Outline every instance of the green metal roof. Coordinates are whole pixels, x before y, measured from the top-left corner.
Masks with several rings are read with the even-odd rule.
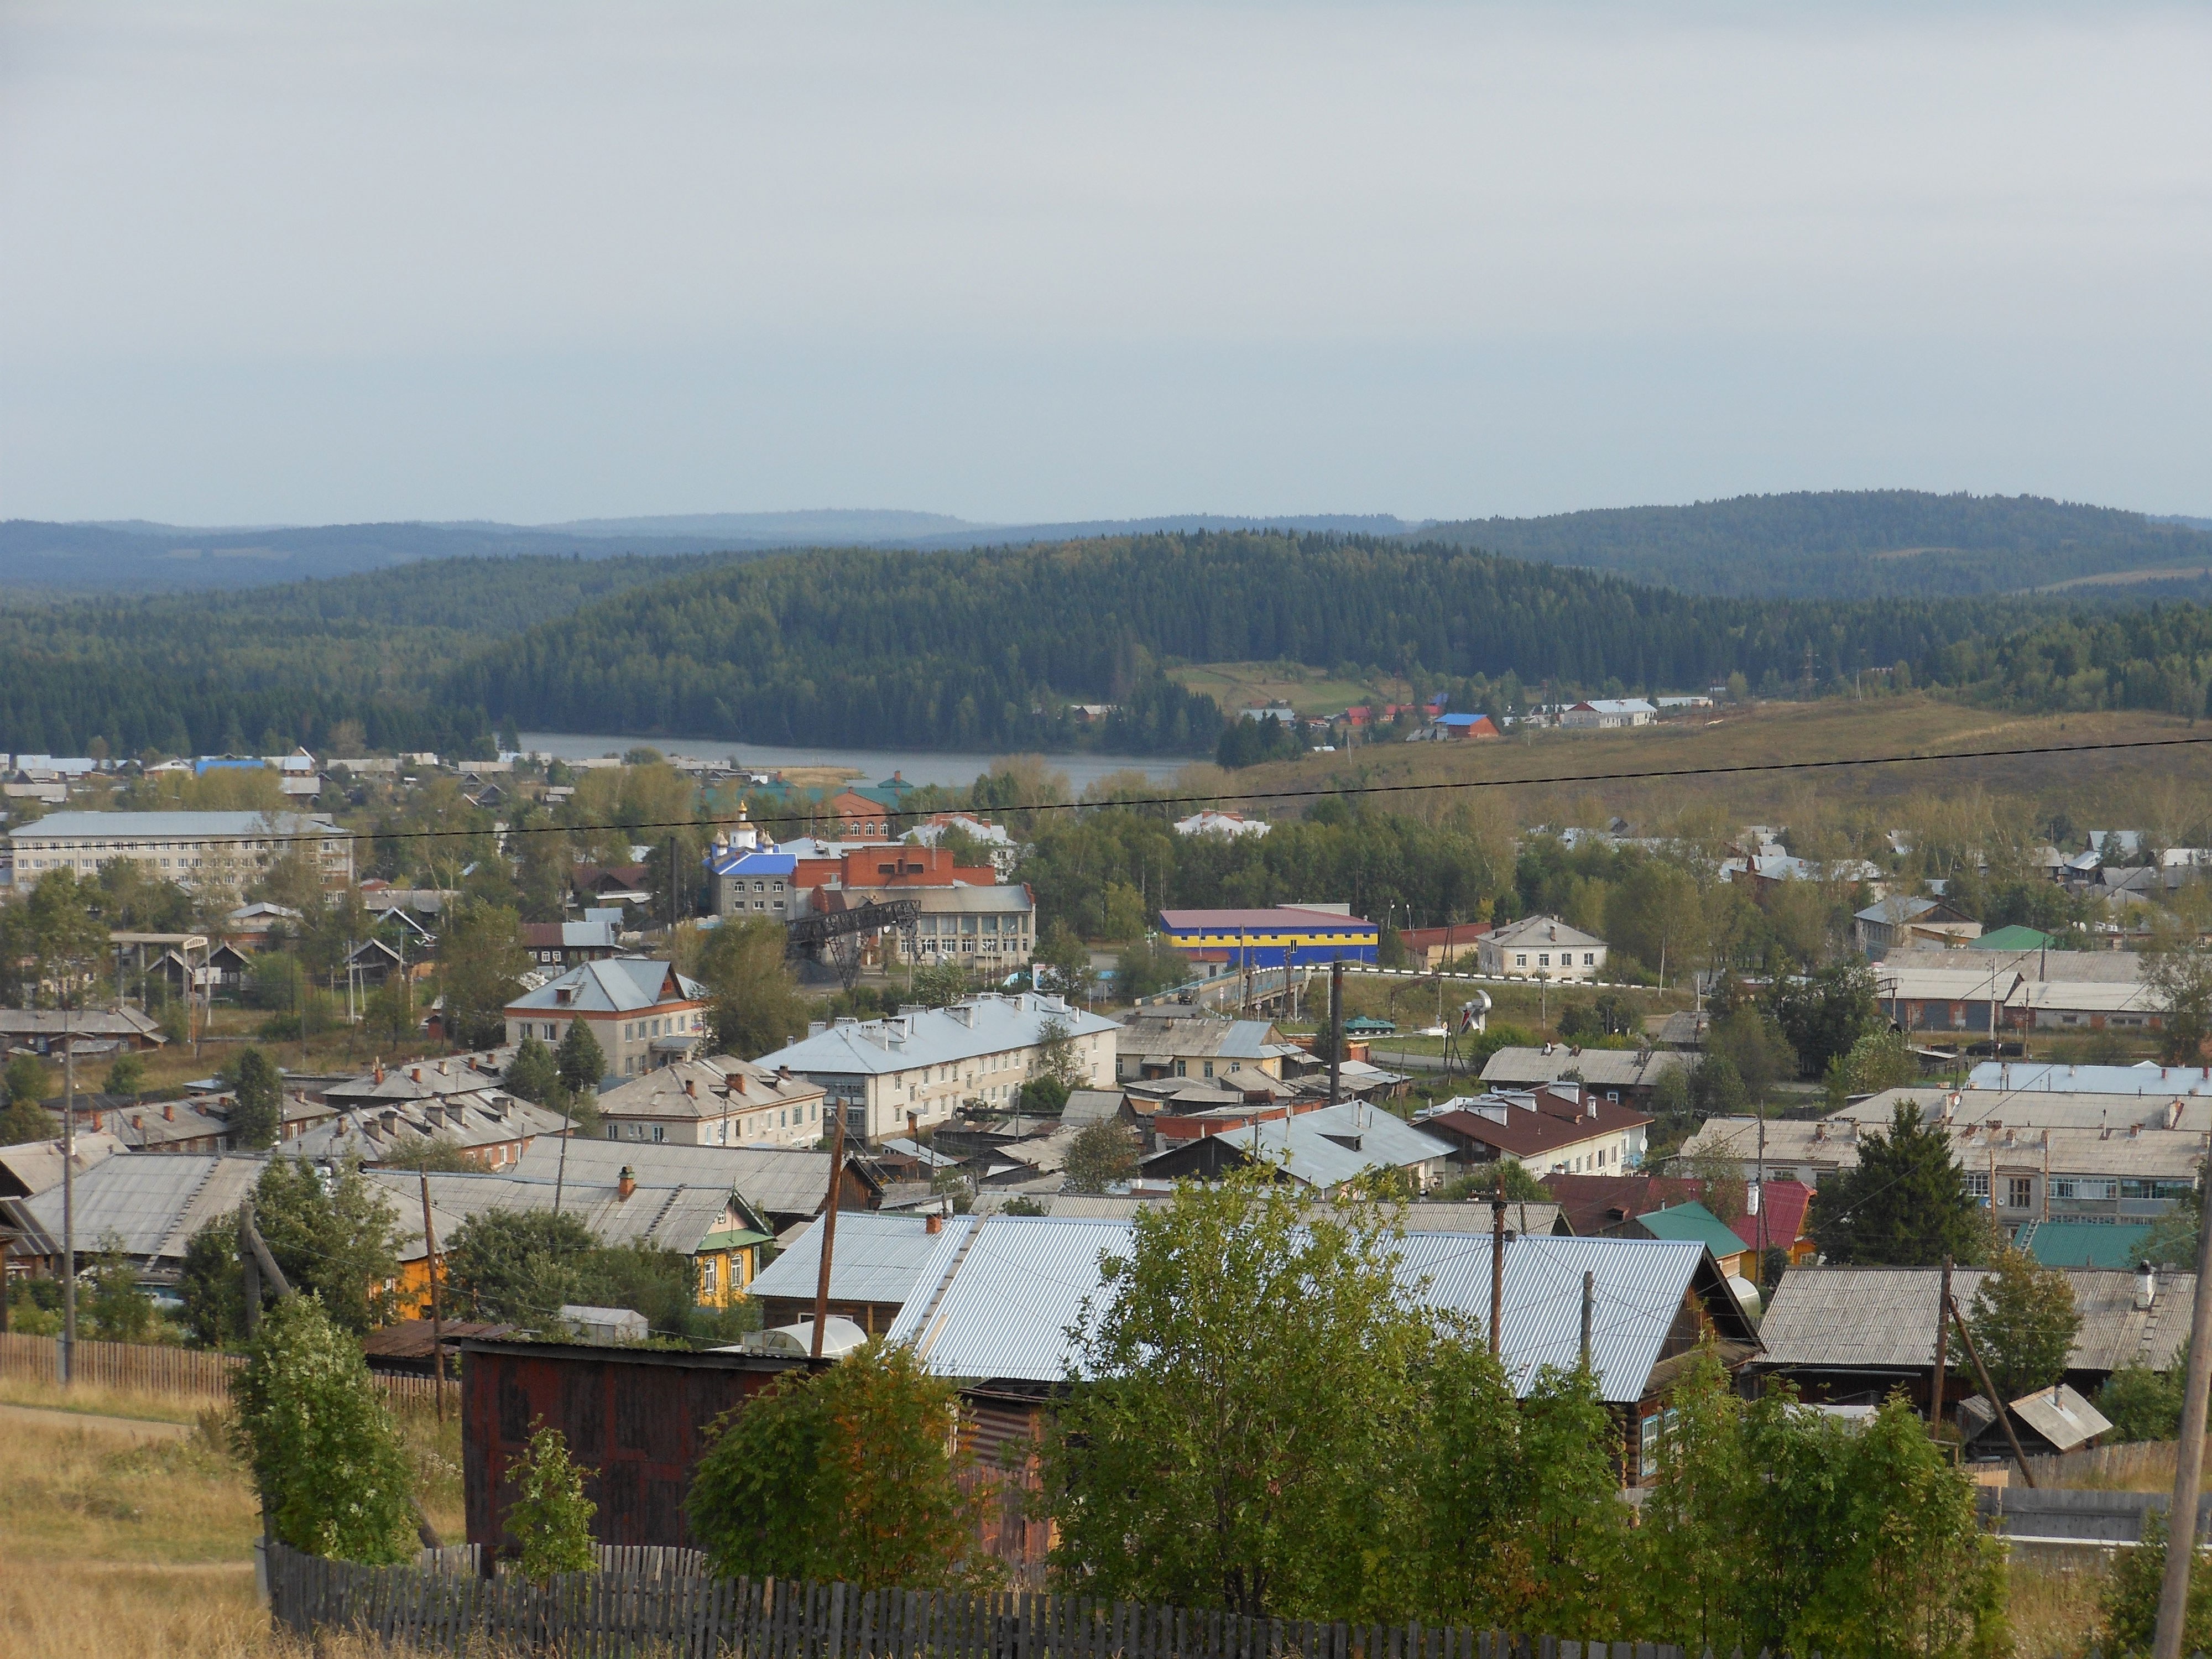
[[[1748,1247],[1738,1235],[1703,1205],[1693,1201],[1670,1206],[1637,1217],[1637,1224],[1656,1239],[1702,1243],[1716,1259],[1742,1254]]]
[[[1995,951],[2031,951],[2053,947],[2057,942],[2055,936],[2026,926],[2015,924],[1999,929],[1971,942],[1971,948]]]
[[[740,1249],[769,1242],[772,1236],[767,1233],[743,1228],[726,1228],[711,1231],[702,1237],[694,1253]]]
[[[2057,1267],[2086,1267],[2127,1271],[2138,1264],[2142,1242],[2153,1230],[2149,1224],[2044,1221],[2027,1224],[2016,1242],[2043,1266]]]

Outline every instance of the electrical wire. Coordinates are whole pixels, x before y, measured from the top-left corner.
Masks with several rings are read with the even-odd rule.
[[[1203,806],[1225,801],[1252,803],[1705,778],[2161,750],[2212,744],[2212,733],[2075,744],[1793,760],[1784,759],[1655,769],[1540,775],[1522,777],[1342,783],[1316,787],[1131,797],[1108,801],[1066,801],[1018,805],[986,810],[1032,813],[1091,811],[1117,808]],[[489,828],[342,830],[337,833],[265,833],[193,837],[204,843],[269,845],[480,838],[483,836],[712,829],[746,823],[756,827],[804,825],[819,822],[822,814],[793,812],[753,817],[711,817]],[[885,817],[910,816],[890,806]],[[18,832],[35,835],[35,821]]]

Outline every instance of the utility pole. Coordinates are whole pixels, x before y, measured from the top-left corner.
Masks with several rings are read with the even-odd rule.
[[[1593,1270],[1586,1270],[1583,1278],[1581,1312],[1580,1349],[1581,1369],[1586,1373],[1591,1370],[1593,1336],[1595,1289],[1595,1273]]]
[[[63,1269],[64,1328],[59,1353],[60,1383],[66,1389],[74,1382],[74,1352],[76,1338],[76,1279],[74,1204],[74,1147],[75,1108],[73,1024],[65,987],[63,990],[65,1092],[64,1136],[64,1220]]]
[[[1937,1324],[1935,1343],[1929,1423],[1931,1437],[1939,1435],[1943,1416],[1946,1376],[1948,1360],[1948,1309],[1952,1297],[1953,1259],[1948,1253],[1942,1260]]]
[[[835,1230],[841,1194],[847,1109],[842,1100],[836,1102],[828,1194],[825,1202],[811,1351],[812,1359],[822,1358],[830,1290]]]
[[[2212,1326],[2212,1224],[2201,1224],[2194,1308],[2172,1504],[2169,1510],[2169,1537],[2153,1648],[2153,1659],[2179,1659],[2195,1542],[2203,1447],[2207,1425],[2208,1383],[2212,1383],[2212,1338],[2208,1338],[2208,1326]]]
[[[1343,985],[1343,963],[1340,956],[1332,960],[1329,990],[1330,1050],[1329,1065],[1329,1102],[1332,1106],[1339,1103],[1340,1097],[1340,1068],[1343,1043],[1342,992]]]
[[[2033,1490],[2036,1484],[2014,1430],[2007,1403],[2000,1398],[1980,1356],[1971,1331],[1954,1299],[1946,1303],[1952,1319],[1956,1322],[1961,1340],[1985,1399],[1990,1401],[2003,1430],[2027,1487]],[[2199,1455],[2200,1460],[2202,1418],[2199,1414],[2200,1441]]]
[[[442,1424],[445,1415],[441,1304],[439,1277],[439,1263],[428,1180],[428,1167],[418,1169],[426,1251],[426,1262],[433,1332],[434,1388],[438,1420]]]
[[[1500,1357],[1504,1246],[1506,1240],[1506,1214],[1507,1200],[1503,1193],[1502,1170],[1495,1172],[1500,1176],[1492,1198],[1492,1277],[1489,1338],[1490,1352],[1493,1358]]]

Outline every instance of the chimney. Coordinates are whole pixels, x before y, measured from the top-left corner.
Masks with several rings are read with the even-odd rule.
[[[696,1099],[696,1079],[686,1078],[684,1082],[684,1091],[687,1097]]]
[[[422,1070],[419,1066],[410,1068],[410,1080],[417,1084],[422,1083]]]
[[[940,1212],[933,1212],[926,1218],[926,1231],[928,1235],[934,1236],[941,1234],[943,1227],[943,1217]]]
[[[741,1070],[734,1070],[728,1074],[727,1081],[737,1094],[743,1095],[748,1093],[747,1077]]]
[[[100,1133],[103,1126],[103,1114],[95,1109],[91,1115],[90,1126],[93,1133]]]
[[[2134,1306],[2137,1310],[2147,1311],[2153,1306],[2156,1292],[2156,1273],[2148,1262],[2138,1263],[2134,1295]]]
[[[164,1121],[174,1121],[174,1102],[164,1103],[163,1110]]]
[[[636,1180],[634,1170],[626,1164],[620,1171],[617,1182],[618,1200],[627,1200],[633,1195],[636,1188]]]
[[[380,1114],[381,1133],[387,1134],[396,1134],[399,1123],[399,1114],[396,1109],[386,1109]]]

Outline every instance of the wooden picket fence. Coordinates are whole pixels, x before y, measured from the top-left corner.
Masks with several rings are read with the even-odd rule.
[[[244,1362],[240,1355],[170,1346],[80,1340],[75,1346],[75,1382],[119,1390],[202,1399],[213,1405],[228,1400],[233,1378]],[[0,1377],[54,1383],[59,1381],[59,1339],[12,1332],[0,1334]],[[394,1409],[435,1410],[441,1385],[448,1413],[459,1413],[460,1395],[457,1379],[371,1372],[373,1382]]]
[[[1684,1659],[1684,1650],[1667,1645],[1515,1638],[1503,1632],[1420,1625],[1383,1626],[1260,1619],[1053,1595],[863,1590],[843,1583],[714,1578],[698,1573],[612,1571],[557,1576],[544,1588],[512,1574],[492,1578],[415,1567],[369,1567],[313,1557],[271,1542],[264,1566],[275,1620],[304,1637],[320,1628],[353,1631],[428,1653],[462,1655],[489,1648],[524,1648],[589,1659],[640,1654],[748,1659]]]

